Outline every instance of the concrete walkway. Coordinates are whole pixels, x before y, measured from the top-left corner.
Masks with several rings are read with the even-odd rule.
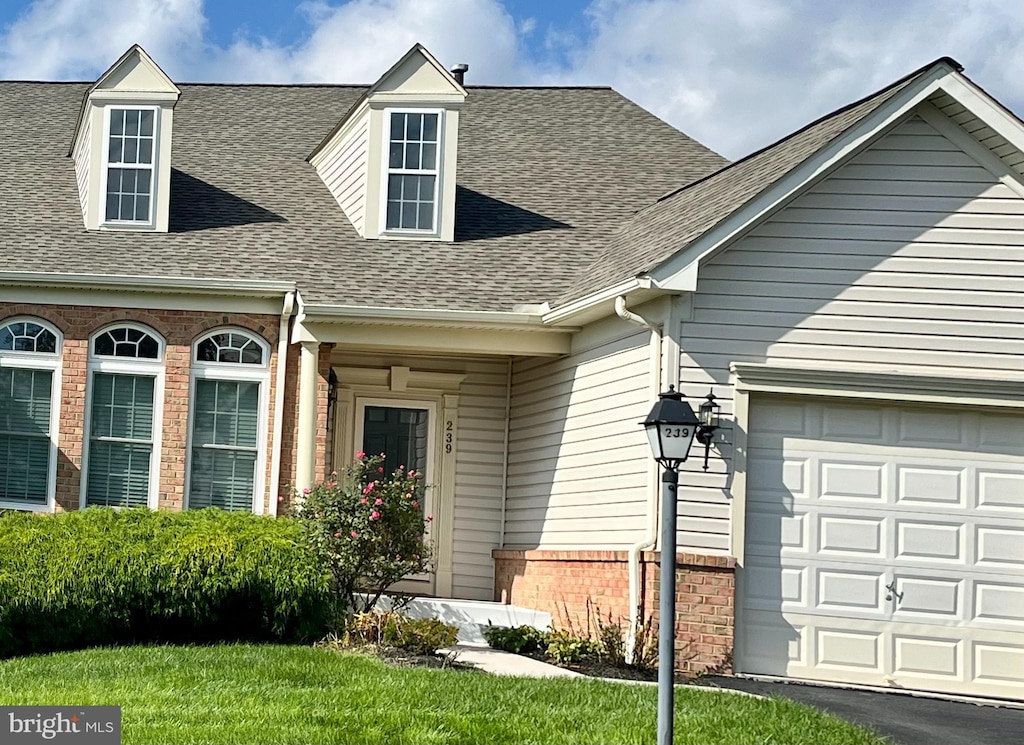
[[[568,678],[583,678],[582,674],[524,656],[493,649],[487,646],[472,644],[458,644],[451,648],[438,651],[442,653],[457,653],[456,661],[468,665],[485,672],[497,675],[543,678],[563,677]]]

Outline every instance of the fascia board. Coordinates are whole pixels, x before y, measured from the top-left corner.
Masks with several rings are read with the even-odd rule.
[[[482,327],[505,328],[539,332],[568,330],[563,328],[551,329],[545,325],[541,313],[447,310],[443,309],[416,309],[391,307],[342,306],[305,304],[303,308],[303,320],[307,323],[345,323],[349,324],[356,323],[380,325],[428,325],[432,326],[445,325],[456,327]]]
[[[1020,151],[1024,152],[1024,123],[1003,107],[994,99],[962,74],[954,73],[943,81],[942,87],[945,92],[952,97]]]
[[[780,180],[757,196],[681,251],[650,272],[654,284],[661,289],[679,291],[693,290],[696,279],[696,269],[702,259],[746,233],[788,201],[801,190],[833,170],[884,131],[894,125],[912,109],[942,87],[942,82],[956,72],[944,61],[887,101],[851,129],[825,146]]]

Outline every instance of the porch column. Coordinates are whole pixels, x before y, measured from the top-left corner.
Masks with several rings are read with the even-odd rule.
[[[298,389],[298,417],[296,451],[296,488],[300,491],[313,485],[315,469],[315,457],[317,422],[317,398],[319,341],[305,341],[301,343]]]

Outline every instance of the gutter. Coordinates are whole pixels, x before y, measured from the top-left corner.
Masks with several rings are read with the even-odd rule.
[[[549,329],[545,327],[544,316],[541,312],[425,309],[379,306],[305,305],[303,322],[308,323],[339,323],[346,322],[373,323],[414,323],[423,324],[433,322],[476,324],[491,326],[505,325],[513,327],[530,326],[533,330],[562,332],[566,329]]]
[[[637,630],[641,620],[640,575],[640,556],[643,551],[652,549],[656,544],[659,520],[658,497],[658,465],[653,460],[649,468],[646,511],[647,517],[647,525],[643,538],[630,547],[628,553],[628,599],[630,619],[626,642],[626,653],[627,659],[631,658],[635,648]],[[650,330],[650,377],[651,399],[656,398],[661,389],[662,375],[662,356],[663,326],[654,324],[638,314],[627,310],[624,296],[620,295],[615,298],[614,305],[616,314],[624,320]]]
[[[273,296],[295,291],[295,283],[256,280],[210,279],[187,277],[157,277],[137,275],[106,275],[35,272],[12,272],[0,271],[0,285],[33,286],[51,288],[103,289],[124,292],[149,292],[156,290],[171,292],[196,292],[226,295],[261,296]]]
[[[289,291],[285,295],[280,318],[277,354],[277,365],[275,374],[274,424],[273,443],[271,461],[271,470],[269,514],[275,516],[278,512],[278,495],[280,479],[284,416],[284,401],[288,347],[289,343],[289,326],[295,307],[295,291]]]

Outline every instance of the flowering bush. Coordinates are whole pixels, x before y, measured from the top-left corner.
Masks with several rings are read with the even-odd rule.
[[[304,491],[296,510],[297,517],[305,523],[313,545],[329,567],[334,578],[336,591],[350,610],[357,609],[356,592],[364,589],[369,597],[364,609],[371,608],[388,587],[406,576],[426,571],[429,567],[430,549],[424,537],[427,524],[433,519],[431,515],[424,516],[422,506],[424,489],[420,474],[401,465],[387,473],[384,456],[359,453],[353,465],[342,475],[332,474],[330,479]]]

